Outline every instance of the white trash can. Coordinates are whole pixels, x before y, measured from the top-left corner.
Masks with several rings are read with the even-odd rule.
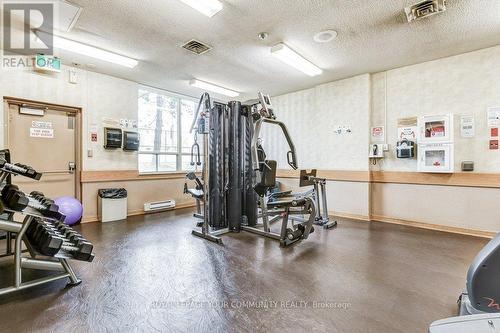
[[[127,193],[126,189],[122,188],[110,188],[106,189],[98,189],[98,217],[99,221],[104,222],[109,222],[123,220],[127,219]]]

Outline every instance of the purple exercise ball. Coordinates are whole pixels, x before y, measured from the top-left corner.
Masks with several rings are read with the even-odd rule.
[[[54,199],[55,204],[59,205],[59,212],[65,215],[64,223],[71,226],[79,222],[82,216],[83,212],[83,207],[81,203],[75,198],[70,196],[57,197],[59,198]]]

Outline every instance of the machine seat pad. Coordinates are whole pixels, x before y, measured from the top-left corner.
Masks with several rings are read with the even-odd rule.
[[[197,199],[202,199],[204,198],[204,194],[202,190],[193,189],[189,189],[188,188],[187,193],[191,194],[191,196]]]

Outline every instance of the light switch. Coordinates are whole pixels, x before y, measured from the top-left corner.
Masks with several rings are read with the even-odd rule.
[[[78,75],[76,69],[70,69],[69,72],[69,82],[72,84],[77,84],[78,82]]]

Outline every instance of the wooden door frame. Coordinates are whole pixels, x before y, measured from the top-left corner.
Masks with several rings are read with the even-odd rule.
[[[77,199],[81,201],[82,199],[81,175],[83,158],[82,157],[82,141],[83,135],[82,108],[33,100],[5,96],[3,97],[4,111],[4,126],[6,130],[4,132],[4,144],[7,148],[9,145],[9,123],[10,105],[16,105],[20,107],[32,107],[62,112],[75,114],[76,125],[75,126],[75,161],[76,165],[75,176],[75,194]],[[7,110],[5,110],[5,106],[7,106]]]

